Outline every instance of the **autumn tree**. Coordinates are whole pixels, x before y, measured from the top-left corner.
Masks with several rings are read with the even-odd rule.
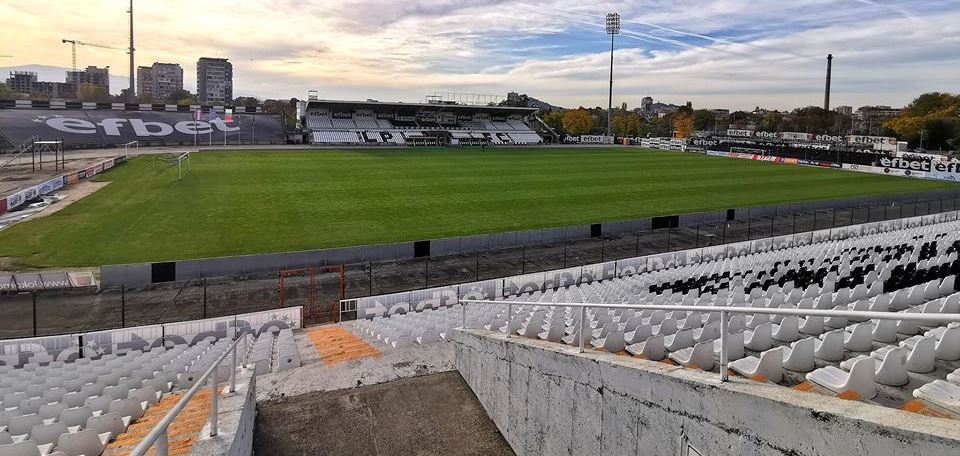
[[[674,132],[674,137],[681,138],[688,138],[692,137],[694,130],[694,119],[692,114],[684,112],[677,115],[673,122]]]
[[[884,127],[892,131],[899,137],[913,144],[920,145],[921,138],[925,148],[960,150],[960,96],[947,93],[931,92],[920,96],[908,105],[899,116],[888,120],[884,123]]]
[[[593,118],[588,110],[581,108],[574,110],[568,110],[563,114],[562,121],[563,130],[568,134],[572,136],[579,136],[589,133],[593,128]]]
[[[628,114],[619,114],[613,117],[611,122],[614,135],[622,137],[635,137],[640,135],[643,124],[643,120],[637,113],[630,113]]]

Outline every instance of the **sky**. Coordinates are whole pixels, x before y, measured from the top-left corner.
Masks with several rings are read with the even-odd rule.
[[[272,98],[305,97],[308,90],[317,90],[321,98],[416,102],[437,91],[503,95],[515,90],[564,107],[607,105],[610,40],[604,29],[604,14],[618,11],[622,17],[622,33],[615,38],[614,104],[639,105],[642,96],[679,104],[690,100],[697,108],[784,109],[822,104],[826,54],[834,53],[832,105],[904,105],[924,91],[960,92],[960,0],[796,0],[789,2],[766,0],[583,1],[579,0],[442,0],[424,1],[368,0],[237,0],[233,1],[135,0],[136,64],[148,65],[155,61],[181,63],[188,91],[195,88],[197,57],[227,57],[233,62],[235,94]],[[70,46],[61,42],[62,37],[123,48],[127,46],[128,21],[126,0],[0,0],[4,18],[0,33],[0,56],[0,67],[35,64],[70,67]],[[78,46],[78,66],[109,65],[113,75],[128,75],[129,62],[124,51]]]

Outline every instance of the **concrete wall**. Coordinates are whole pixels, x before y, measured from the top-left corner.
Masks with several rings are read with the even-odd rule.
[[[219,400],[218,435],[210,437],[209,426],[205,425],[189,454],[193,456],[253,456],[253,443],[256,412],[256,379],[251,369],[243,369],[237,378],[237,390],[233,393],[229,393],[227,388],[223,387]]]
[[[882,456],[905,455],[942,456],[960,454],[960,426],[953,420],[931,418],[901,411],[737,378],[721,385],[718,374],[605,353],[576,354],[572,347],[478,331],[455,331],[457,368],[517,455],[678,455],[684,435],[689,445],[706,455],[861,455]]]

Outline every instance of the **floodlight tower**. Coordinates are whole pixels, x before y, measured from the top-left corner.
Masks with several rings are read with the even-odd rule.
[[[613,78],[614,50],[614,39],[615,35],[620,33],[620,15],[617,13],[608,13],[606,16],[606,33],[611,36],[610,59],[610,68],[609,91],[608,103],[607,122],[607,136],[612,136],[612,100]]]
[[[136,102],[135,83],[135,59],[134,55],[135,51],[134,42],[134,19],[133,0],[129,0],[129,7],[128,11],[129,17],[129,47],[128,51],[129,55],[129,66],[130,66],[128,98],[131,103]]]

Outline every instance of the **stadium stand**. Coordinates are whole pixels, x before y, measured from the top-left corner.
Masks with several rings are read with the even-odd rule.
[[[956,279],[960,271],[960,221],[945,222],[738,256],[555,289],[550,288],[497,299],[516,303],[458,305],[347,323],[351,330],[385,349],[429,344],[445,339],[454,327],[464,326],[575,345],[584,327],[584,344],[597,349],[654,360],[667,360],[691,368],[715,371],[720,355],[720,312],[676,311],[587,308],[583,322],[579,309],[554,303],[636,304],[838,310],[935,314],[960,314],[960,299]],[[883,405],[934,410],[960,417],[960,324],[936,325],[907,320],[866,320],[757,314],[730,316],[727,320],[729,369],[744,377],[827,394],[848,395]]]
[[[300,105],[300,114],[311,142],[318,144],[454,145],[529,145],[544,143],[543,138],[523,121],[535,113],[536,109],[479,106],[335,101],[311,100]]]
[[[122,438],[132,424],[144,417],[148,410],[168,395],[174,395],[193,386],[197,378],[233,345],[231,337],[218,337],[210,333],[194,344],[176,343],[177,338],[167,339],[163,346],[90,357],[71,357],[60,361],[44,352],[31,354],[26,362],[18,365],[7,356],[0,371],[0,456],[36,455],[99,456],[110,442]],[[266,325],[260,334],[243,333],[248,351],[246,355],[247,363],[253,366],[255,375],[284,371],[302,366],[292,329]],[[233,368],[226,359],[219,369],[227,372]],[[220,378],[230,376],[225,372]],[[89,355],[97,353],[85,350]]]

